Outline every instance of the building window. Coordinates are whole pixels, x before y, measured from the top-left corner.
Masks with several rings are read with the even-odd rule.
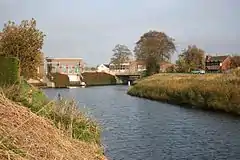
[[[70,64],[68,67],[68,73],[72,74],[73,72],[72,66]]]
[[[63,73],[67,73],[67,70],[65,65],[62,65],[62,71]]]
[[[78,66],[75,66],[75,73],[78,74],[80,73],[80,70]]]

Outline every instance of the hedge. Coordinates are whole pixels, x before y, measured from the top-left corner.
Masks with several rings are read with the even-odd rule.
[[[69,78],[68,75],[63,74],[59,73],[54,73],[50,75],[54,78],[53,79],[52,81],[55,83],[55,87],[58,88],[65,88],[69,86],[70,84]]]
[[[86,85],[90,86],[101,85],[115,85],[116,83],[116,79],[113,75],[102,72],[85,72],[81,75],[83,76],[83,80],[86,84]]]
[[[0,56],[0,86],[7,85],[11,85],[17,82],[19,82],[20,78],[20,64],[18,59],[13,57],[4,57]]]

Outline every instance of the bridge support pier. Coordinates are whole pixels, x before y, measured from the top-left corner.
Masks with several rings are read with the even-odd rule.
[[[125,74],[127,75],[116,75],[117,79],[121,80],[123,82],[120,84],[124,84],[130,86],[135,80],[140,79],[140,75],[129,75]]]

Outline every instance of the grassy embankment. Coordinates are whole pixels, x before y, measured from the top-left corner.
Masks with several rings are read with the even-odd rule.
[[[10,87],[4,88],[0,94],[0,127],[1,125],[0,134],[0,159],[8,159],[9,157],[12,159],[62,159],[100,159],[103,157],[100,145],[100,130],[97,124],[93,121],[89,119],[79,111],[75,102],[64,100],[57,102],[49,101],[42,91],[36,89],[24,81],[17,85],[13,85]]]
[[[113,75],[102,72],[84,72],[82,75],[84,79],[83,80],[86,84],[88,86],[93,86],[110,85],[116,85],[116,79]]]
[[[19,64],[17,58],[6,58],[0,57],[1,64],[0,65],[0,76],[1,74],[0,83],[0,159],[57,159],[66,159],[70,160],[81,159],[103,159],[102,149],[100,145],[100,129],[95,122],[87,118],[84,114],[79,111],[75,101],[60,100],[62,101],[50,101],[42,91],[30,85],[25,81],[20,79],[19,72]]]
[[[136,84],[129,89],[128,93],[129,95],[141,97],[170,103],[204,109],[224,111],[225,112],[229,112],[240,115],[240,70],[236,70],[232,73],[228,74],[207,74],[203,75],[183,74],[159,74],[148,77],[136,82]]]

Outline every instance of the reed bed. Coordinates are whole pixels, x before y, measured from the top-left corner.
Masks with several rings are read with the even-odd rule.
[[[234,113],[240,115],[240,70],[236,70],[231,73],[225,74],[206,74],[202,75],[188,74],[159,74],[148,77],[143,79],[139,81],[133,86],[129,89],[128,94],[131,95],[151,99],[180,105],[187,106],[204,109],[215,110]]]

